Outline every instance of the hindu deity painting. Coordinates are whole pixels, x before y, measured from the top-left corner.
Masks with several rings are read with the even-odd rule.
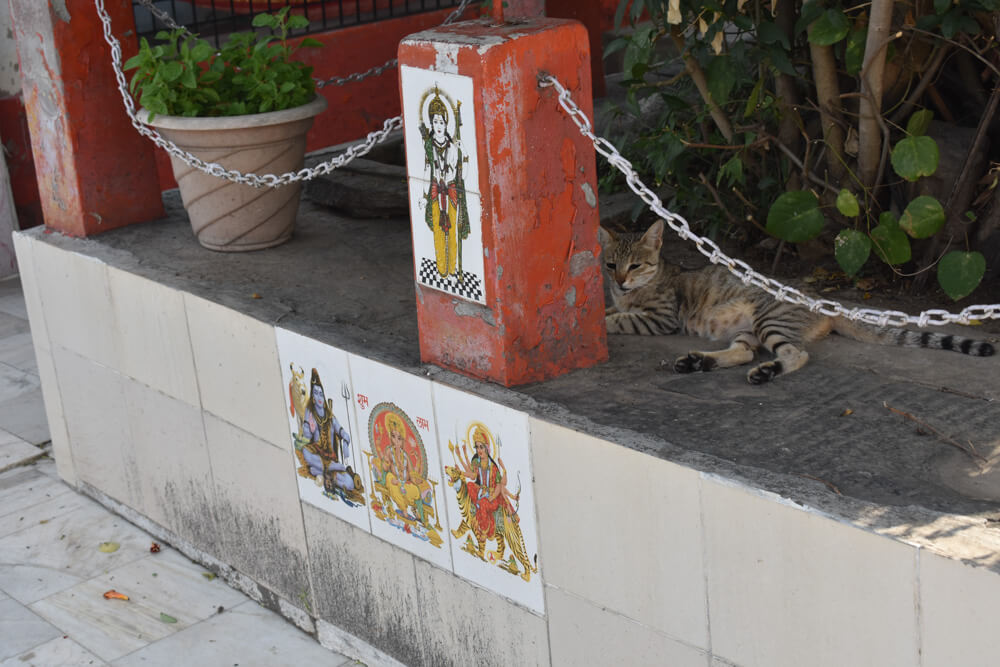
[[[442,496],[444,486],[441,475],[441,459],[433,408],[431,383],[425,379],[356,355],[348,355],[355,391],[354,401],[359,428],[364,431],[360,448],[362,458],[366,505],[373,534],[449,571],[452,559],[448,519]]]
[[[472,78],[403,66],[401,70],[403,94],[405,136],[410,194],[411,217],[417,278],[419,283],[484,304],[482,243],[475,118],[473,111]]]
[[[352,427],[353,413],[352,396],[345,352],[279,328],[277,334],[279,353],[283,370],[293,458],[301,498],[366,530],[370,530],[370,521],[364,506],[365,483],[361,475],[355,433]]]
[[[530,459],[530,433],[527,415],[455,389],[434,384],[434,400],[444,460],[445,495],[455,573],[539,612],[544,613],[543,589],[539,574],[538,544]]]
[[[437,504],[436,481],[428,479],[428,459],[423,440],[407,414],[393,403],[381,403],[374,407],[369,416],[368,433],[371,451],[366,452],[371,476],[371,507],[376,517],[403,532],[438,547],[442,544],[440,519]]]
[[[457,443],[449,441],[448,448],[455,464],[445,467],[446,476],[455,493],[462,523],[451,533],[456,539],[467,538],[461,549],[487,563],[494,564],[506,571],[530,582],[532,573],[537,573],[537,565],[528,555],[518,513],[522,483],[518,478],[516,490],[512,492],[509,486],[508,472],[500,455],[500,439],[492,434],[487,426],[480,422],[472,422],[467,426],[466,436]]]

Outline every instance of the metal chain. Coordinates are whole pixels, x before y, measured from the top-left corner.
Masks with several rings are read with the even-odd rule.
[[[583,134],[590,140],[599,154],[625,176],[630,189],[682,239],[693,242],[699,251],[714,264],[722,264],[745,284],[760,288],[779,300],[805,307],[814,312],[833,317],[838,316],[879,326],[904,326],[909,324],[921,327],[954,323],[968,324],[973,320],[1000,319],[1000,304],[970,306],[955,314],[939,309],[926,310],[915,316],[899,311],[885,311],[867,308],[849,308],[833,300],[812,298],[795,288],[758,273],[743,261],[730,258],[711,240],[694,233],[684,218],[664,208],[659,197],[645,185],[631,165],[608,140],[595,134],[590,120],[573,100],[569,91],[552,75],[540,74],[539,87],[554,87],[558,92],[558,103]]]
[[[110,16],[105,8],[104,0],[94,0],[95,8],[102,23],[104,37],[110,48],[113,69],[126,112],[134,128],[142,135],[150,139],[158,146],[190,166],[211,175],[237,183],[260,187],[276,187],[304,180],[309,180],[328,173],[367,153],[376,145],[385,141],[392,132],[402,127],[402,118],[398,116],[385,120],[381,129],[369,133],[364,140],[351,146],[343,153],[320,165],[278,175],[272,174],[259,175],[226,169],[217,163],[209,163],[180,148],[137,118],[134,100],[129,93],[126,79],[122,69],[122,52],[120,43],[114,36]],[[171,17],[152,5],[152,0],[139,0],[140,4],[171,29],[186,29],[178,25]],[[341,82],[356,81],[378,74],[397,63],[393,60],[367,71],[347,77]],[[444,24],[449,24],[462,15],[471,0],[462,0],[459,6],[445,19]],[[318,83],[320,87],[332,82],[336,85],[342,85],[332,80]]]

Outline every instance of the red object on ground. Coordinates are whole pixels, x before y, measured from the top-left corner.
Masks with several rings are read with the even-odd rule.
[[[70,235],[84,236],[163,216],[163,211],[152,145],[134,131],[121,105],[110,61],[110,50],[101,36],[103,30],[91,0],[11,0],[11,11],[17,40],[23,92],[45,225]],[[110,0],[105,4],[117,25],[132,29],[131,38],[124,43],[125,52],[136,50],[131,0]]]
[[[485,306],[465,301],[448,293],[417,284],[417,305],[421,360],[509,386],[548,379],[577,368],[592,366],[607,359],[603,288],[599,259],[596,164],[594,148],[560,108],[553,88],[539,88],[538,73],[551,72],[568,88],[588,117],[593,117],[588,36],[583,26],[575,21],[535,18],[498,26],[488,19],[440,28],[409,36],[399,47],[399,65],[471,77],[475,107],[479,184],[465,183],[481,197]],[[424,225],[424,219],[414,219],[412,225]]]

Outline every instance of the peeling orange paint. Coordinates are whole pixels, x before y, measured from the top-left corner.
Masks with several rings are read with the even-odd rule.
[[[487,21],[468,22],[412,35],[399,46],[399,63],[433,71],[441,61],[474,81],[480,184],[468,186],[481,192],[486,301],[492,313],[492,326],[486,318],[457,314],[451,294],[420,288],[417,306],[422,360],[509,386],[546,379],[607,360],[602,281],[598,260],[598,207],[587,203],[587,192],[597,192],[594,149],[559,107],[553,90],[539,88],[537,78],[540,70],[556,75],[571,91],[589,117],[592,113],[587,31],[574,21],[541,18],[495,27]]]

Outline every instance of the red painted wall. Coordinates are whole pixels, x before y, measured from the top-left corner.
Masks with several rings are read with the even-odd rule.
[[[5,152],[20,229],[25,229],[43,224],[43,219],[26,113],[21,95],[0,98],[0,134]]]

